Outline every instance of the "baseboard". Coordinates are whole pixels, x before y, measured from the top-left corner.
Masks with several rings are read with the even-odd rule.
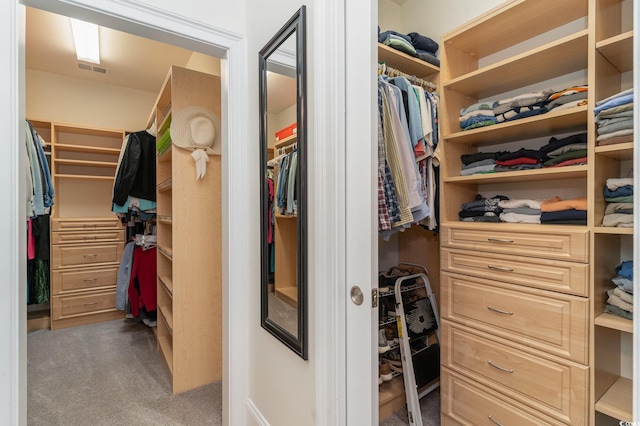
[[[247,399],[246,406],[249,414],[248,419],[252,419],[255,421],[255,425],[262,426],[270,426],[270,424],[251,399]]]

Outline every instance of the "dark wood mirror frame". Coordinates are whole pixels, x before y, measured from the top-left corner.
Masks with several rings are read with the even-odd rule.
[[[261,252],[261,326],[301,357],[306,360],[308,359],[307,339],[308,335],[307,268],[307,167],[306,66],[306,7],[302,6],[259,52],[260,144]],[[269,63],[270,56],[291,37],[295,37],[295,66],[296,88],[297,160],[295,195],[297,203],[297,235],[295,247],[284,247],[287,252],[295,255],[296,262],[297,312],[297,331],[295,335],[286,329],[269,314],[270,257],[268,240],[269,214],[269,192],[267,174],[268,144],[267,85],[267,71],[273,63]],[[285,242],[276,240],[274,244],[282,244]]]

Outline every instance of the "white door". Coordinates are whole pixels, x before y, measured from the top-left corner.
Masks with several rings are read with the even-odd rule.
[[[378,256],[377,237],[377,91],[375,75],[377,51],[374,39],[377,26],[377,2],[352,2],[346,1],[346,103],[345,180],[346,186],[345,207],[346,211],[345,228],[346,245],[345,254],[346,284],[346,396],[347,426],[378,424],[377,342],[374,338],[377,324],[377,308],[372,308],[372,289],[377,287],[377,260]],[[358,305],[351,299],[357,297],[357,291],[362,295],[362,303]]]

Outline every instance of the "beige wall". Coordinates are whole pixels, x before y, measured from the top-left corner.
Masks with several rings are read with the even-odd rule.
[[[111,85],[34,70],[26,70],[26,114],[29,119],[81,125],[86,126],[131,131],[136,131],[144,129],[149,118],[158,93],[132,89],[119,86]],[[220,59],[195,52],[184,67],[220,76]]]
[[[157,93],[131,89],[84,80],[33,70],[26,70],[26,116],[30,119],[75,124],[94,127],[133,131],[144,129],[148,118],[157,96]]]

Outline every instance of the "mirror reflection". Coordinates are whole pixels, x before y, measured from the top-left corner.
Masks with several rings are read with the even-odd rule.
[[[297,312],[298,305],[297,288],[297,205],[296,182],[298,153],[297,146],[297,111],[295,67],[287,69],[276,64],[271,60],[267,60],[267,116],[268,156],[267,177],[270,190],[270,203],[269,210],[271,214],[269,250],[270,261],[268,295],[268,308],[269,318],[295,337],[298,335]],[[286,41],[295,40],[295,34]],[[279,73],[284,71],[294,75],[287,75]],[[282,45],[278,50],[283,51]]]
[[[307,359],[306,337],[307,325],[306,281],[306,165],[305,50],[305,32],[304,28],[305,10],[304,5],[259,53],[261,148],[261,239],[262,243],[261,326],[303,358]]]

